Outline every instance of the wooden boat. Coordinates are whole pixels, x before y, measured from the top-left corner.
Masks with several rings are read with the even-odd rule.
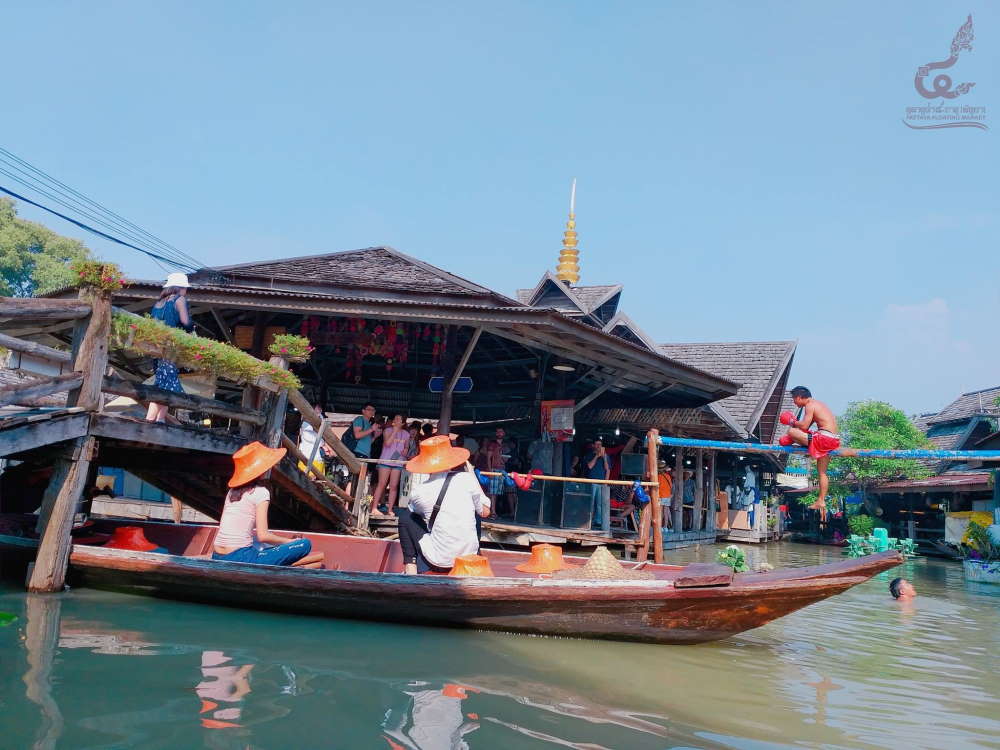
[[[399,543],[390,540],[305,532],[315,551],[325,552],[325,569],[304,569],[215,561],[209,559],[215,526],[100,520],[88,531],[90,543],[74,543],[70,557],[70,583],[224,605],[340,617],[561,636],[685,644],[721,639],[759,626],[841,592],[903,562],[901,554],[888,552],[811,567],[732,575],[731,569],[709,563],[684,566],[647,564],[642,568],[655,576],[650,580],[599,580],[559,579],[518,572],[514,567],[530,557],[526,552],[484,550],[496,577],[404,576]],[[150,542],[168,550],[168,554],[97,547],[120,525],[141,526]],[[16,535],[7,517],[0,547],[27,549],[37,542]],[[25,529],[35,522],[23,516]],[[568,559],[581,564],[584,558]]]

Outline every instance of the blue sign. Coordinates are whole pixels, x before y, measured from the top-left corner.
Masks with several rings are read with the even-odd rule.
[[[464,394],[473,391],[473,382],[472,378],[463,376],[458,378],[453,393],[458,394]],[[446,383],[445,377],[437,376],[429,379],[428,388],[431,393],[443,393]]]

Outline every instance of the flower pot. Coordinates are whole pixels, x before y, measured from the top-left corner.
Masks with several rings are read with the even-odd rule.
[[[973,581],[981,583],[985,583],[1000,584],[1000,560],[989,561],[973,560],[967,559],[963,561],[964,576],[967,581]]]

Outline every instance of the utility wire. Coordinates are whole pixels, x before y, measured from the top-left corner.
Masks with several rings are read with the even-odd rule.
[[[39,187],[28,182],[0,166],[0,174],[5,175],[60,205],[79,214],[108,230],[114,232],[119,232],[127,238],[141,244],[143,240],[132,233],[121,231],[119,227],[109,225],[103,218],[89,211],[84,211],[63,200],[60,196],[54,195],[47,190]],[[171,256],[171,265],[184,265],[183,261]]]
[[[199,269],[189,264],[183,265],[179,264],[174,260],[124,241],[99,230],[14,192],[0,185],[0,191],[14,198],[46,211],[79,227],[95,235],[124,246],[138,251],[154,259],[163,261],[173,266],[179,266],[194,271]]]
[[[24,160],[6,149],[0,147],[0,159],[7,161],[7,165],[45,186],[78,205],[70,210],[80,211],[88,206],[106,215],[102,225],[110,229],[107,222],[116,225],[116,230],[143,244],[152,243],[163,256],[172,256],[186,262],[177,264],[197,268],[204,267],[203,263],[189,254],[184,252],[132,222]],[[31,176],[26,169],[38,177]],[[68,208],[65,203],[60,203]]]

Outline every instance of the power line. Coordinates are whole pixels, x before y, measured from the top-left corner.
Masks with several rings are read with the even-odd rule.
[[[0,160],[35,183],[40,184],[60,197],[54,196],[8,172],[6,174],[32,190],[45,195],[71,211],[78,213],[108,229],[124,235],[142,245],[152,244],[156,252],[146,254],[163,258],[170,258],[170,262],[182,267],[199,268],[205,266],[199,260],[168,243],[117,213],[64,183],[9,151],[0,146]]]
[[[92,227],[57,211],[16,193],[0,185],[0,191],[14,198],[44,210],[81,228],[95,235],[124,246],[138,251],[156,260],[162,260],[173,266],[179,266],[195,272],[199,268],[189,265],[182,265],[171,259],[124,241]]]

